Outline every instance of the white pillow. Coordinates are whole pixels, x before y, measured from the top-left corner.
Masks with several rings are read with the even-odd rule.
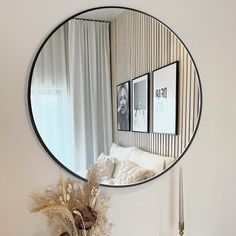
[[[158,174],[164,170],[164,164],[165,158],[162,156],[150,153],[137,148],[135,148],[135,149],[130,155],[128,159],[128,160],[133,162],[145,169],[151,170],[156,174]]]
[[[139,166],[132,162],[125,160],[127,161],[122,161],[119,167],[118,172],[114,180],[114,184],[116,185],[121,184],[129,184],[139,182],[146,179],[151,177],[155,175],[155,173],[149,170],[143,168]]]
[[[114,169],[116,164],[116,159],[106,155],[103,153],[102,153],[98,156],[97,160],[97,164],[98,164],[102,167],[103,171],[103,178],[111,178],[113,174]]]
[[[113,143],[110,150],[110,154],[109,154],[110,156],[122,161],[123,160],[127,160],[132,152],[135,150],[135,147],[123,147],[118,145],[114,143]]]
[[[175,160],[175,158],[171,157],[165,157],[165,162],[164,167],[165,169],[171,165]]]

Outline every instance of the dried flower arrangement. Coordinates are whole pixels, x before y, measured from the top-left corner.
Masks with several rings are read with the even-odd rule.
[[[82,186],[79,184],[68,179],[65,182],[62,178],[59,183],[58,188],[55,192],[51,186],[46,188],[45,195],[41,195],[32,193],[30,195],[37,205],[32,208],[30,212],[40,212],[46,215],[49,223],[53,228],[54,235],[58,236],[109,236],[112,225],[108,223],[107,214],[109,197],[100,195],[100,188],[99,183],[102,176],[102,168],[98,165],[94,165],[88,172],[88,181]]]

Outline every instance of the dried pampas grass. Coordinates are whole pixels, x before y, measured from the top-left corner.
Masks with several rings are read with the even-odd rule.
[[[46,187],[44,195],[30,193],[31,198],[35,201],[35,205],[32,207],[31,212],[41,212],[47,217],[48,223],[52,226],[54,235],[59,236],[109,236],[110,234],[112,225],[108,223],[107,214],[109,197],[101,196],[99,184],[104,170],[99,165],[95,165],[89,169],[87,178],[88,180],[83,186],[69,179],[65,180],[61,178],[56,190],[49,186]]]

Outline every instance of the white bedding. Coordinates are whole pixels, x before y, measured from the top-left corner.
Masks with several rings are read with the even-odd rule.
[[[172,164],[176,159],[172,157],[166,157],[144,151],[138,148],[134,147],[123,147],[113,143],[110,150],[110,155],[109,153],[110,158],[114,158],[118,161],[115,163],[114,170],[112,176],[112,184],[128,184],[145,180],[154,176],[160,173],[167,167]]]
[[[103,177],[100,183],[115,185],[130,184],[142,181],[150,178],[160,173],[174,162],[176,158],[170,157],[166,157],[144,151],[138,148],[134,147],[123,147],[113,143],[111,147],[109,155],[101,153],[97,159],[97,164],[102,165],[103,171]]]

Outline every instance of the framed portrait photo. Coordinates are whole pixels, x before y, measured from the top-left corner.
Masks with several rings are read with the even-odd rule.
[[[133,93],[132,100],[132,131],[137,132],[148,132],[149,124],[148,120],[149,116],[149,92],[148,94],[149,88],[149,74],[145,74],[145,75],[140,76],[132,80],[132,89]]]
[[[117,85],[117,130],[120,131],[130,131],[130,82],[128,81],[121,84]]]
[[[177,134],[177,93],[178,75],[178,71],[179,63],[178,61],[153,71],[153,133],[172,134]]]

